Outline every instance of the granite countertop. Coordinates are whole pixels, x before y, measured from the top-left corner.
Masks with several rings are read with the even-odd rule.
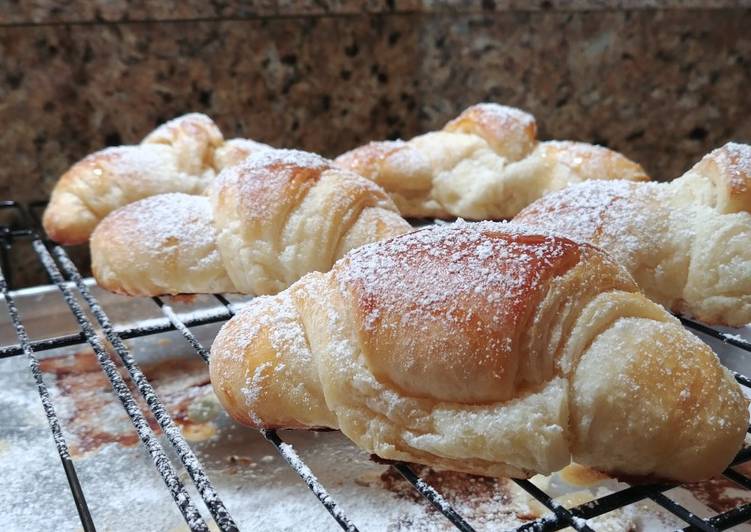
[[[189,0],[171,0],[156,2],[145,0],[66,0],[61,2],[46,0],[14,0],[0,12],[0,24],[28,24],[180,20],[237,19],[259,17],[283,17],[292,16],[420,13],[474,13],[500,11],[568,11],[664,9],[715,9],[751,7],[751,0],[280,0],[255,0],[244,2]]]

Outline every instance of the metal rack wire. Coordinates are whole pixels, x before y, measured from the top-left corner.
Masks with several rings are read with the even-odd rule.
[[[162,402],[131,355],[123,340],[178,330],[199,358],[208,363],[209,353],[192,332],[191,327],[225,321],[234,315],[235,310],[231,302],[219,294],[214,296],[220,305],[218,310],[184,321],[160,298],[152,298],[166,319],[144,326],[120,328],[114,326],[63,248],[42,240],[28,211],[14,201],[0,202],[0,211],[10,212],[16,220],[15,224],[0,225],[0,286],[18,341],[16,345],[0,346],[0,359],[22,355],[27,357],[84,531],[96,530],[62,431],[35,355],[39,352],[86,342],[91,346],[103,371],[130,418],[136,431],[182,515],[191,530],[208,530],[206,519],[197,509],[160,442],[146,421],[146,414],[141,410],[87,313],[93,315],[101,331],[164,433],[219,529],[226,531],[238,530],[238,526],[230,515],[201,465]],[[588,520],[642,500],[651,500],[686,523],[686,530],[724,530],[751,519],[751,504],[743,504],[707,519],[698,517],[665,494],[674,485],[660,484],[632,486],[581,505],[567,509],[542,490],[527,480],[515,480],[517,485],[551,511],[549,515],[523,524],[518,530],[552,531],[568,527],[581,531],[594,530]],[[59,290],[80,328],[78,333],[35,341],[29,339],[6,277],[9,265],[9,251],[17,240],[29,241],[43,269]],[[260,432],[298,475],[341,528],[348,531],[357,531],[356,527],[290,445],[274,429]],[[421,496],[459,530],[467,532],[475,529],[442,496],[406,463],[395,463],[390,466],[409,482]],[[680,318],[686,326],[751,353],[751,342],[716,330],[691,320]],[[743,489],[751,490],[751,479],[731,468],[751,460],[751,448],[744,448],[723,475]],[[751,388],[751,378],[735,373],[740,385]],[[84,309],[78,298],[83,300],[88,310]]]

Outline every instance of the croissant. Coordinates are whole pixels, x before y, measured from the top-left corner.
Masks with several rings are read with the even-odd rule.
[[[167,122],[148,135],[139,145],[112,147],[91,154],[71,167],[59,180],[52,192],[51,199],[43,217],[43,227],[51,239],[62,244],[78,244],[86,242],[99,221],[115,209],[143,198],[162,193],[175,192],[200,195],[221,169],[241,161],[251,153],[270,148],[266,145],[245,139],[224,140],[221,132],[214,122],[203,114],[191,113]]]
[[[431,132],[406,141],[372,142],[339,156],[335,162],[376,182],[389,192],[403,215],[407,217],[461,218],[478,220],[511,218],[530,203],[548,193],[582,181],[594,179],[622,179],[638,181],[649,179],[642,167],[613,150],[584,143],[565,141],[538,142],[536,138],[537,129],[534,117],[522,110],[491,103],[472,105],[438,132]]]
[[[515,220],[543,231],[554,231],[577,241],[588,242],[605,250],[629,271],[648,297],[678,313],[689,315],[708,323],[740,326],[751,322],[751,177],[751,145],[729,143],[707,155],[683,176],[669,183],[588,182],[545,197],[523,210]]]
[[[211,184],[208,196],[197,196],[179,193],[156,195],[125,206],[108,215],[93,232],[90,243],[93,273],[99,285],[111,291],[129,295],[234,292],[253,294],[277,293],[309,271],[327,271],[337,259],[355,247],[410,231],[411,227],[399,214],[387,194],[375,184],[316,155],[298,151],[268,149],[252,155],[243,162],[225,169]]]
[[[254,427],[283,428],[329,427],[340,430],[360,447],[385,459],[412,461],[440,468],[492,476],[524,477],[559,470],[573,460],[613,475],[692,481],[723,471],[742,445],[748,421],[747,403],[737,383],[712,352],[663,309],[643,296],[627,272],[597,248],[559,237],[538,235],[514,224],[485,222],[429,228],[357,249],[338,262],[329,273],[308,274],[281,294],[257,298],[222,327],[211,348],[210,378],[220,402],[237,421]]]

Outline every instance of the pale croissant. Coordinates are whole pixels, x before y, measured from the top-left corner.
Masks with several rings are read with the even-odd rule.
[[[517,221],[545,231],[553,231],[576,240],[594,244],[607,252],[628,270],[648,297],[676,312],[693,316],[707,323],[740,326],[751,322],[751,145],[729,143],[707,155],[683,176],[669,183],[592,182],[575,186],[535,202],[517,216]]]
[[[546,194],[585,180],[604,179],[648,180],[642,167],[613,150],[584,143],[565,141],[538,142],[536,138],[537,129],[534,117],[521,110],[496,104],[486,103],[472,106],[446,125],[442,131],[428,133],[406,141],[373,142],[339,156],[334,162],[373,180],[388,191],[405,217],[459,217],[478,220],[511,218],[527,205]]]
[[[522,477],[559,470],[572,460],[614,475],[692,481],[722,472],[742,445],[748,421],[747,403],[737,383],[708,347],[684,329],[670,314],[642,295],[628,273],[598,249],[563,238],[537,235],[515,225],[486,222],[429,228],[355,250],[324,274],[309,274],[279,295],[255,299],[221,329],[211,349],[210,370],[212,384],[222,404],[238,422],[257,427],[294,428],[326,427],[339,429],[360,447],[385,459],[401,460],[484,475]]]
[[[375,184],[316,155],[298,151],[269,149],[251,156],[241,163],[224,170],[211,185],[208,197],[176,193],[153,196],[118,209],[99,223],[91,238],[92,270],[99,285],[111,291],[132,295],[233,292],[252,294],[276,293],[310,271],[327,271],[336,260],[355,247],[410,231],[411,227],[399,214],[387,194]]]
[[[162,193],[174,192],[201,194],[219,171],[242,160],[252,153],[270,147],[247,139],[233,139],[225,141],[219,129],[213,121],[203,114],[191,113],[165,123],[145,137],[139,145],[111,147],[89,155],[71,167],[59,180],[52,192],[51,198],[43,218],[44,229],[54,241],[64,244],[79,244],[87,241],[98,222],[113,210],[143,198]]]

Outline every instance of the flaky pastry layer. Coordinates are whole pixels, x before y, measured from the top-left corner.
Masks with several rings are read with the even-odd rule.
[[[603,249],[628,270],[648,297],[676,312],[693,316],[707,323],[741,326],[751,322],[751,188],[751,145],[729,143],[707,155],[683,176],[669,183],[591,182],[578,185],[540,199],[522,211],[514,220],[542,231],[552,231],[581,242],[588,242]]]
[[[632,278],[602,251],[558,237],[542,235],[513,224],[463,224],[423,230],[358,249],[338,262],[328,274],[309,274],[280,295],[256,299],[222,328],[211,349],[211,381],[221,402],[236,420],[255,427],[337,428],[363,449],[384,458],[485,475],[523,477],[559,470],[572,460],[611,474],[690,481],[706,478],[723,470],[742,445],[748,421],[747,403],[737,383],[709,348],[684,329],[672,316],[640,294]]]
[[[441,130],[424,134],[407,141],[373,142],[340,155],[335,162],[378,183],[392,196],[400,211],[406,217],[461,218],[474,220],[509,219],[535,200],[549,193],[583,181],[619,179],[641,181],[649,178],[641,167],[621,154],[603,147],[572,141],[537,141],[537,125],[533,116],[518,109],[491,103],[472,105]]]

